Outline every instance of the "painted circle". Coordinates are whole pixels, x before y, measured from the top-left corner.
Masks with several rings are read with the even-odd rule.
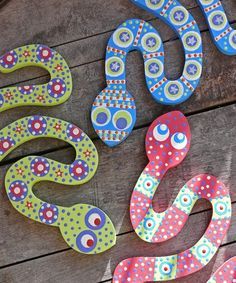
[[[18,87],[18,91],[19,90],[21,94],[26,94],[27,95],[32,94],[35,88],[35,86],[33,85],[29,85],[31,86],[26,86]]]
[[[9,52],[4,55],[0,58],[0,64],[3,68],[8,69],[12,68],[13,67],[17,64],[18,60],[18,56],[16,52],[13,50]]]
[[[182,194],[180,198],[180,204],[184,207],[188,207],[192,205],[192,197],[191,199],[190,195],[186,194]]]
[[[182,40],[183,42],[184,48],[188,51],[194,51],[198,49],[201,46],[202,42],[201,35],[200,37],[199,33],[192,31],[188,31],[190,32],[185,33]]]
[[[41,45],[37,48],[36,52],[38,60],[45,63],[49,62],[53,57],[54,55],[52,49],[49,48],[49,47],[42,45]]]
[[[164,4],[165,2],[165,0],[145,0],[146,6],[151,9],[154,10],[160,9]]]
[[[215,0],[199,0],[199,2],[203,5],[208,5],[212,4]]]
[[[133,42],[134,37],[132,32],[131,30],[127,28],[121,27],[116,30],[113,35],[113,39],[114,43],[120,47],[125,48],[129,47]]]
[[[170,275],[172,271],[173,267],[173,265],[171,263],[167,262],[163,262],[159,264],[161,265],[160,266],[159,269],[161,274],[164,275]]]
[[[50,165],[46,158],[38,157],[32,160],[30,165],[31,171],[35,176],[42,177],[46,176],[49,172],[50,168]]]
[[[89,172],[89,167],[87,163],[83,160],[79,159],[75,161],[70,165],[69,171],[72,178],[76,180],[80,181],[84,180],[87,176]]]
[[[131,115],[128,111],[124,110],[118,110],[114,115],[112,121],[115,128],[121,131],[123,131],[127,129],[131,126],[133,120]]]
[[[84,230],[86,231],[83,231],[77,236],[76,241],[77,248],[82,252],[84,253],[88,253],[92,251],[96,248],[97,242],[97,238],[94,232],[93,232],[89,230]]]
[[[106,74],[113,77],[117,77],[123,74],[124,72],[124,62],[118,57],[113,56],[106,60]]]
[[[175,149],[180,150],[186,147],[187,143],[187,138],[185,134],[184,133],[176,132],[171,138],[171,144]]]
[[[97,107],[93,109],[91,117],[92,117],[92,121],[95,125],[100,126],[104,126],[108,124],[110,122],[111,118],[111,114],[109,109],[105,107]]]
[[[169,81],[165,86],[164,91],[165,95],[169,100],[173,101],[177,100],[183,96],[184,92],[184,88],[182,84],[178,81]]]
[[[155,127],[154,127],[153,131],[153,135],[155,139],[156,140],[160,142],[164,141],[168,138],[170,133],[169,130],[168,126],[165,124],[159,124]]]
[[[227,213],[227,206],[223,201],[219,201],[214,205],[215,211],[216,213],[221,216]]]
[[[157,78],[163,75],[163,63],[158,59],[148,59],[150,60],[145,61],[145,73],[148,77],[153,78]]]
[[[83,131],[81,129],[76,126],[72,124],[69,124],[67,127],[66,132],[67,136],[71,141],[75,142],[79,142],[83,140],[85,135]]]
[[[149,231],[154,229],[155,227],[155,220],[152,218],[146,218],[144,221],[144,225],[145,229],[149,230]]]
[[[2,155],[6,153],[8,151],[13,147],[14,147],[15,143],[15,141],[10,137],[1,137],[0,140],[0,155]]]
[[[38,215],[39,214],[40,221],[46,224],[48,224],[50,225],[56,222],[58,218],[58,214],[59,214],[57,206],[52,204],[46,203],[45,203],[40,207]]]
[[[236,30],[234,30],[230,33],[229,38],[229,43],[232,48],[236,49]]]
[[[183,74],[186,79],[189,80],[196,80],[200,78],[202,73],[202,66],[198,61],[194,60],[190,60],[186,62],[185,65]]]
[[[202,244],[200,245],[196,248],[197,255],[200,257],[198,258],[207,258],[209,255],[211,251],[210,247],[209,246],[205,244]]]
[[[182,6],[175,6],[170,12],[170,19],[173,24],[179,26],[183,25],[188,21],[189,15],[188,11]]]
[[[147,189],[148,191],[153,189],[155,184],[153,180],[151,179],[153,178],[148,177],[146,178],[145,178],[143,182],[143,185],[146,191]]]
[[[228,22],[226,15],[224,12],[217,10],[218,11],[213,11],[208,17],[209,24],[212,29],[218,31],[219,31],[223,30],[226,26]]]
[[[105,224],[106,222],[106,218],[105,214],[101,210],[97,208],[93,208],[86,214],[85,219],[85,223],[88,228],[94,230],[98,230],[102,228]]]
[[[9,187],[8,192],[8,196],[10,199],[10,200],[18,202],[19,201],[21,201],[25,199],[28,193],[28,189],[27,184],[20,180],[19,181],[17,180],[13,182],[12,182]]]
[[[65,81],[59,78],[54,78],[56,79],[53,79],[48,83],[47,90],[50,96],[54,98],[59,98],[63,96],[65,94],[66,90],[66,86]]]
[[[160,49],[162,41],[160,37],[157,33],[152,32],[148,32],[143,36],[141,40],[141,44],[144,50],[148,52],[156,52]]]
[[[47,127],[47,123],[45,118],[41,116],[34,116],[30,118],[28,122],[28,129],[31,134],[35,136],[37,135],[41,135],[45,132]]]

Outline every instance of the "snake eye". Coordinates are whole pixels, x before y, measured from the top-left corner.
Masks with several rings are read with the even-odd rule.
[[[86,214],[85,218],[85,222],[88,228],[95,230],[101,229],[105,224],[105,220],[106,220],[104,213],[100,210],[96,208],[93,209],[92,209]]]
[[[93,123],[97,125],[98,126],[104,126],[108,124],[111,118],[111,114],[108,108],[102,107],[96,107],[92,112],[92,119]]]
[[[167,125],[165,124],[159,124],[154,128],[153,133],[154,138],[158,141],[165,141],[169,136],[169,129]]]
[[[128,111],[122,110],[121,110],[117,112],[116,113],[113,118],[113,124],[117,129],[122,131],[127,129],[128,128],[129,128],[132,123],[132,119],[133,120],[131,115]]]
[[[93,251],[97,244],[97,238],[95,234],[91,231],[87,230],[80,233],[77,237],[76,242],[78,249],[82,252],[87,253]]]
[[[185,134],[178,132],[174,134],[171,138],[171,143],[174,148],[178,150],[180,150],[184,148],[185,146],[186,148],[187,142],[187,138]]]

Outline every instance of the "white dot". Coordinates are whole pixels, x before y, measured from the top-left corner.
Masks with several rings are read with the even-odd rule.
[[[77,175],[78,174],[81,174],[82,172],[82,170],[79,166],[76,170]]]
[[[40,127],[40,123],[36,122],[38,123],[35,123],[34,127],[37,129],[41,128]]]
[[[12,55],[8,55],[7,57],[7,61],[10,62],[12,61],[13,57]]]
[[[19,187],[15,187],[14,189],[14,193],[17,194],[21,193],[19,192],[21,191]]]
[[[6,149],[9,147],[9,142],[5,141],[3,144],[3,148]]]
[[[58,84],[57,83],[54,87],[55,92],[56,91],[59,91],[60,89],[60,85]]]
[[[43,50],[42,54],[44,57],[48,56],[49,53],[48,50]]]
[[[73,131],[74,136],[75,135],[78,135],[79,133],[78,127],[77,129],[76,127]]]
[[[47,211],[46,213],[47,217],[51,218],[53,214],[52,211]]]
[[[37,168],[39,171],[43,171],[44,169],[44,168],[43,164],[39,164]]]

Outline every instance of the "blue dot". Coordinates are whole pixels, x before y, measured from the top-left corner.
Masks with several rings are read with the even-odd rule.
[[[103,112],[102,112],[98,114],[96,120],[96,121],[98,124],[102,124],[106,123],[107,119],[107,114]]]
[[[116,124],[117,128],[122,129],[126,128],[127,126],[127,120],[124,118],[118,118],[118,121],[117,119]]]

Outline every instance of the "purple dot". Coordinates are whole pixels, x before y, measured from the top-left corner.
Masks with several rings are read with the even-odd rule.
[[[103,112],[102,112],[98,114],[96,120],[98,124],[102,124],[106,123],[107,119],[107,114]]]
[[[127,124],[127,120],[124,118],[119,118],[116,122],[116,124],[117,128],[122,129],[126,128]]]

